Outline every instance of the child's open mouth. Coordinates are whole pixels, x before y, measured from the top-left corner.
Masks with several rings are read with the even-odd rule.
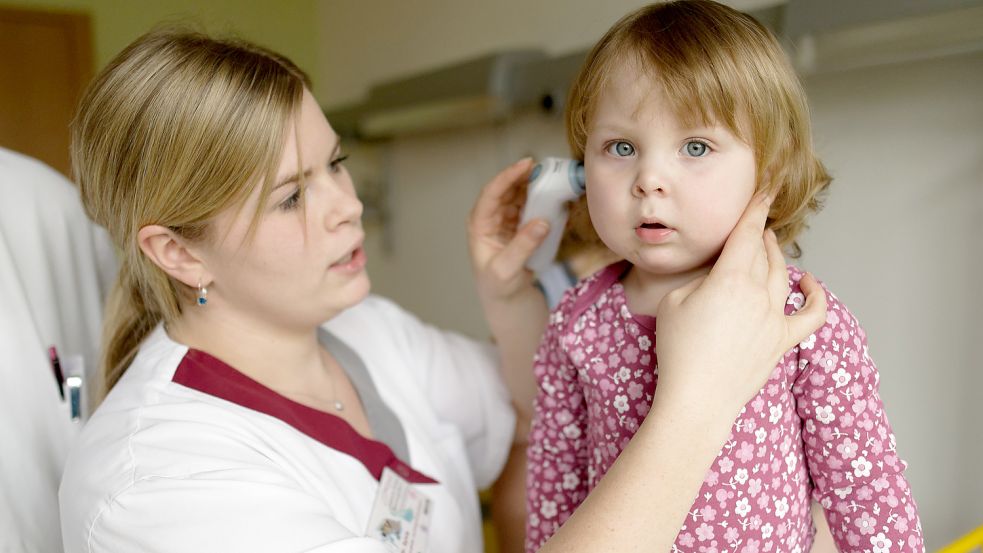
[[[668,227],[661,223],[653,222],[651,223],[643,223],[635,229],[635,235],[645,243],[650,244],[656,244],[663,243],[672,237],[675,233],[674,229]]]

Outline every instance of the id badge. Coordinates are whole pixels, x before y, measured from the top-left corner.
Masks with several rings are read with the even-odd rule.
[[[384,468],[377,493],[374,500],[370,516],[366,536],[381,540],[391,553],[425,553],[429,535],[429,528],[433,505],[432,501],[389,468]]]

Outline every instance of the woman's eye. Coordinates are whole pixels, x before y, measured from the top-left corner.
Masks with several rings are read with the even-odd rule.
[[[300,200],[300,189],[298,186],[290,196],[280,203],[280,208],[285,211],[289,211],[297,208],[299,204]]]
[[[329,163],[329,169],[333,172],[338,172],[340,169],[343,162],[348,159],[349,156],[347,155],[340,156]]]
[[[628,142],[622,141],[618,141],[608,145],[607,152],[620,157],[625,157],[633,155],[635,152],[634,146]]]
[[[709,151],[709,147],[706,143],[699,141],[693,140],[686,143],[684,147],[684,150],[687,155],[693,157],[704,157]]]

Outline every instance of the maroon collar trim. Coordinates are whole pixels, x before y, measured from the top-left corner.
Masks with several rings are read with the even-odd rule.
[[[567,323],[567,332],[571,331],[574,324],[597,300],[601,295],[622,279],[632,267],[631,263],[626,260],[622,260],[613,263],[602,269],[597,273],[594,281],[589,284],[587,289],[576,300]],[[632,313],[632,318],[641,326],[653,332],[656,330],[656,317],[647,315]]]
[[[326,446],[351,456],[362,463],[377,480],[381,479],[383,468],[389,468],[411,483],[438,483],[434,479],[415,470],[398,458],[388,446],[381,442],[367,438],[358,433],[347,421],[334,415],[314,409],[284,397],[209,354],[195,349],[189,349],[178,366],[173,378],[173,382],[278,419]]]

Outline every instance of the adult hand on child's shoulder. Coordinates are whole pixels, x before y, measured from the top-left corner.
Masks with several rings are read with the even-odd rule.
[[[753,198],[732,232],[711,272],[668,294],[660,304],[657,321],[657,352],[660,370],[659,390],[675,389],[682,399],[699,397],[702,405],[717,403],[736,412],[762,387],[783,354],[826,322],[826,294],[811,274],[805,274],[800,285],[807,298],[804,307],[792,316],[785,316],[784,308],[789,291],[787,271],[783,255],[773,232],[764,228],[771,201],[760,193]]]

